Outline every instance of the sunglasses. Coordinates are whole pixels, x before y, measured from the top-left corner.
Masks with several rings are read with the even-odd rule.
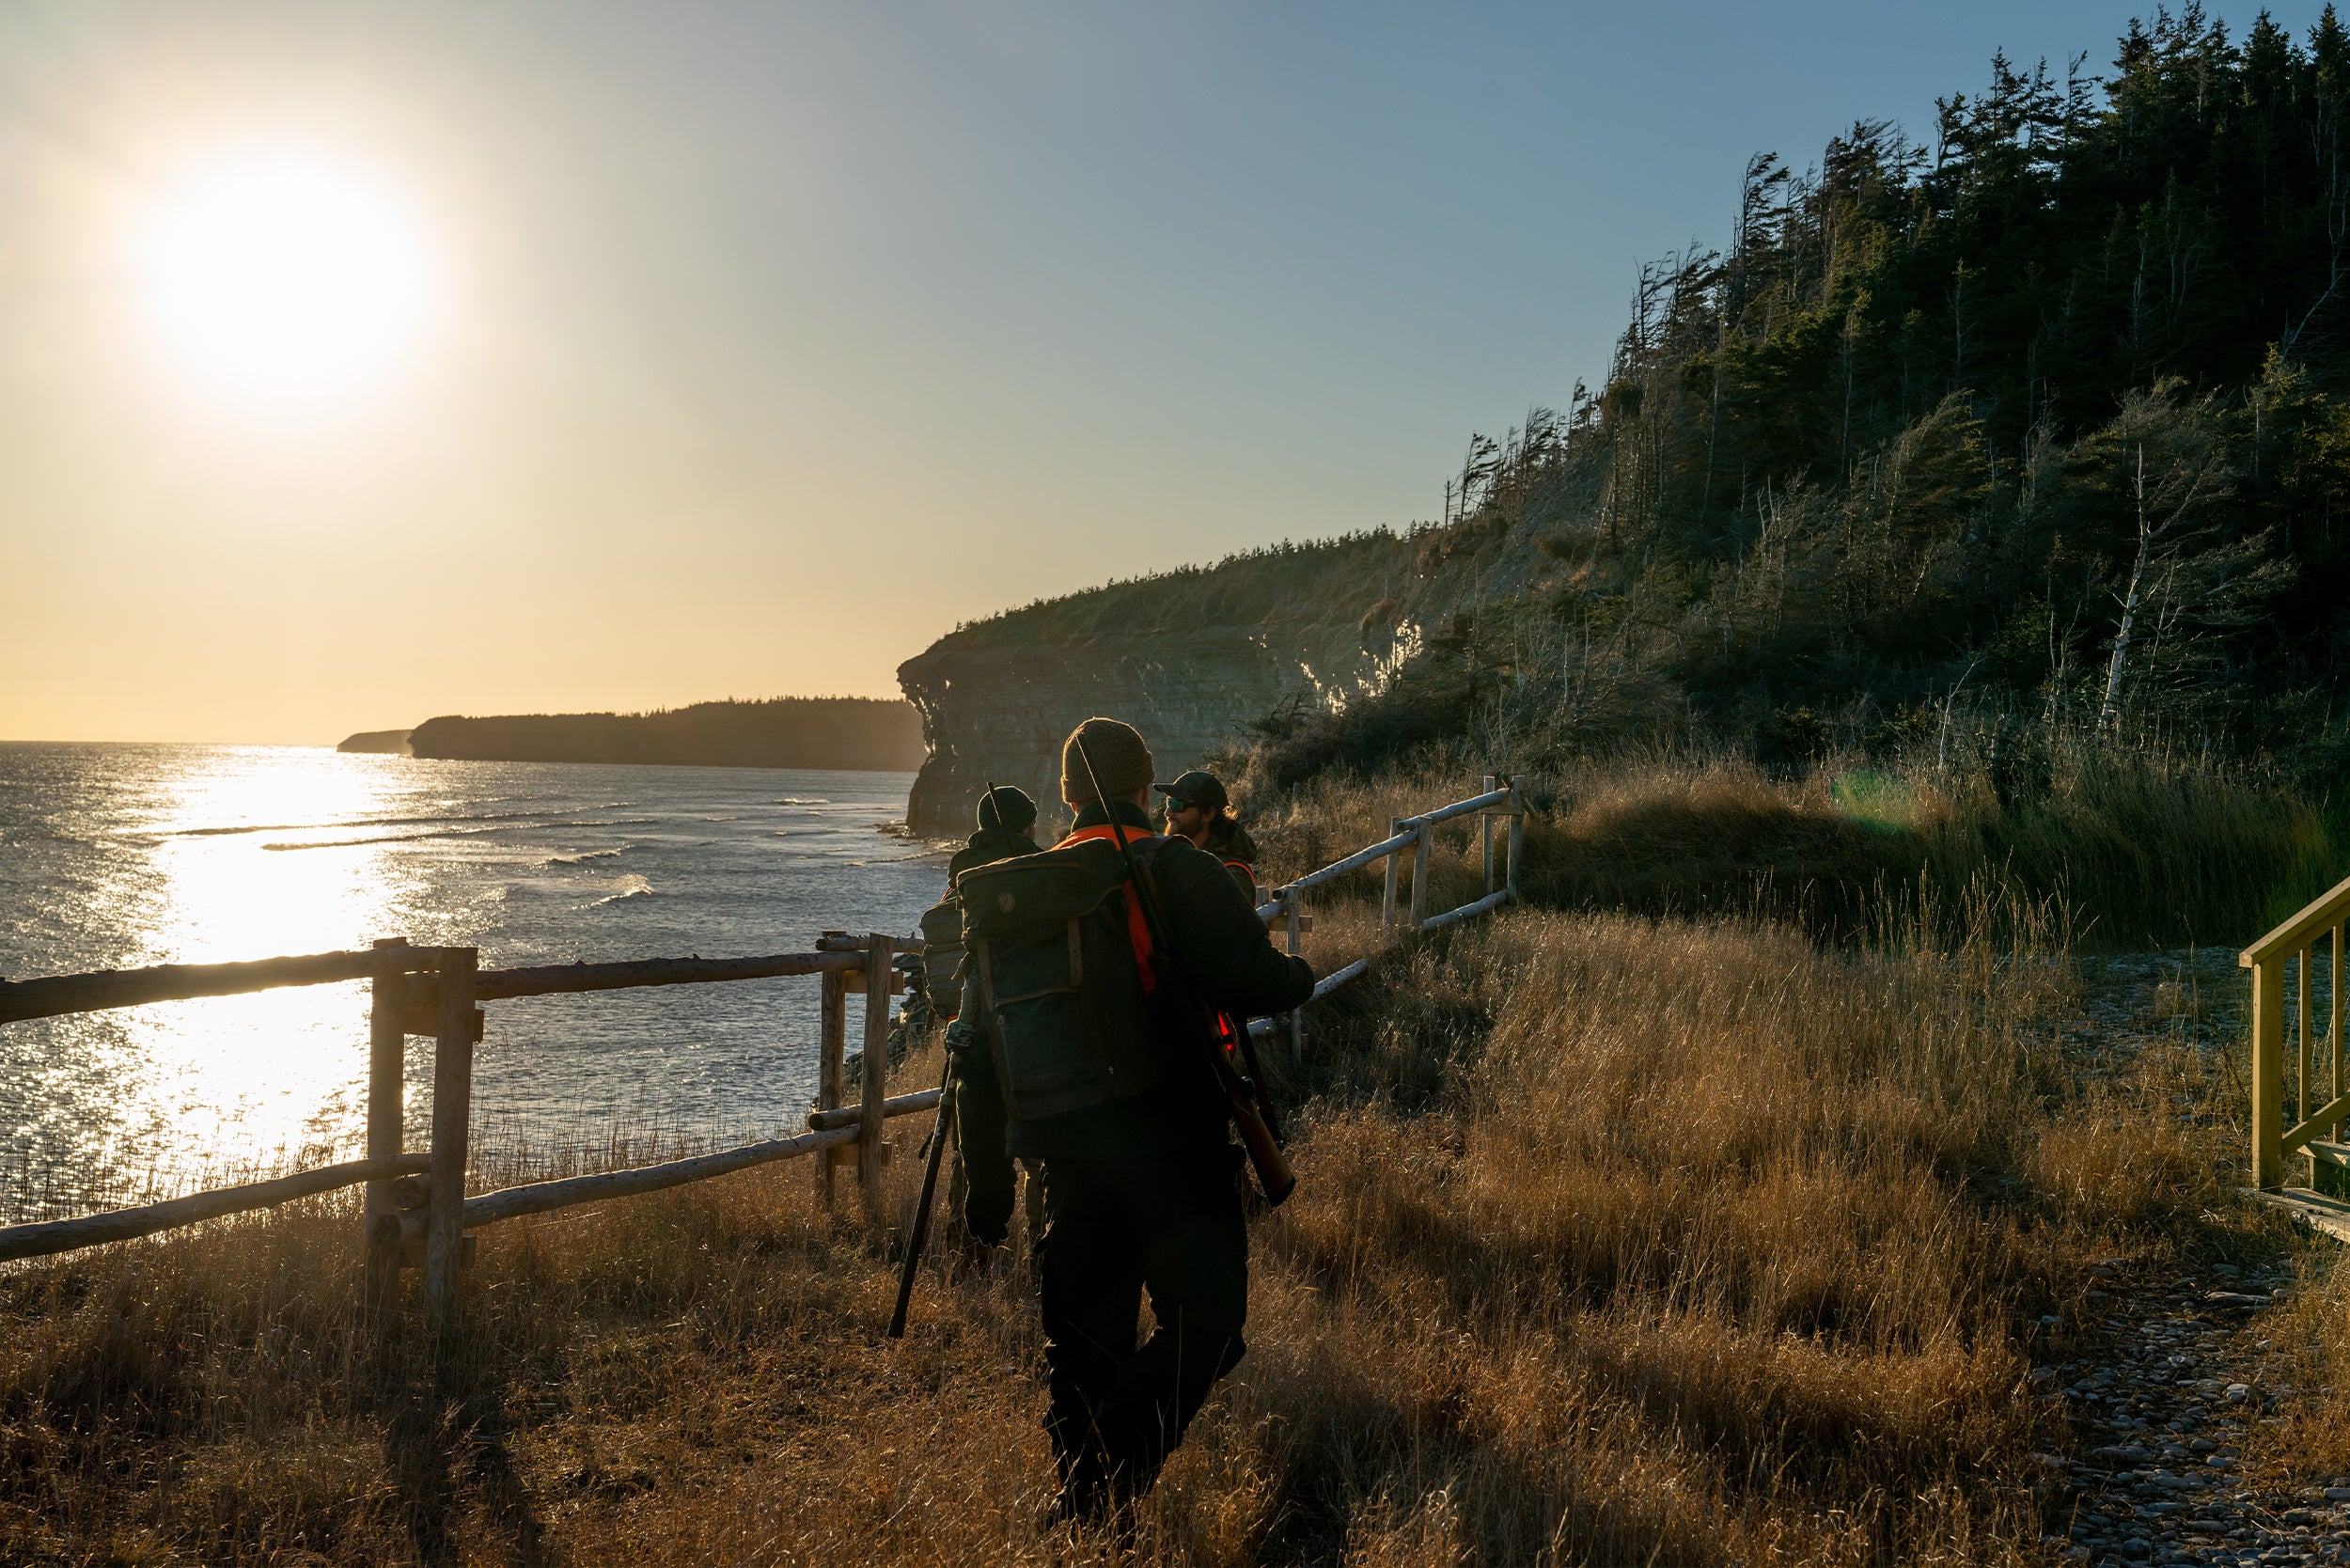
[[[1165,801],[1165,809],[1167,814],[1176,814],[1190,808],[1192,803],[1169,795]]]

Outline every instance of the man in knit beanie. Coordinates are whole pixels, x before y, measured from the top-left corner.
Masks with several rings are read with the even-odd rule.
[[[1155,834],[1149,810],[1155,764],[1148,745],[1129,724],[1089,718],[1064,743],[1061,794],[1075,815],[1071,835],[1050,852],[971,872],[966,909],[1017,912],[1023,901],[1104,867],[1113,926],[1095,940],[1135,945],[1134,963],[1084,963],[1075,1016],[1127,1021],[1092,1046],[1083,1035],[1026,1044],[1019,1007],[1053,991],[1010,992],[974,963],[948,1042],[954,1055],[956,1134],[971,1184],[963,1221],[981,1242],[1000,1242],[1009,1226],[1012,1156],[1042,1161],[1045,1221],[1040,1269],[1051,1400],[1045,1421],[1061,1480],[1050,1522],[1131,1521],[1131,1504],[1147,1490],[1212,1388],[1243,1357],[1247,1280],[1246,1220],[1236,1179],[1244,1154],[1230,1139],[1230,1107],[1204,1065],[1188,1058],[1205,1043],[1176,1039],[1183,1013],[1152,996],[1147,928],[1121,912],[1134,890],[1101,841],[1122,838],[1156,890],[1173,974],[1183,978],[1208,1004],[1245,1017],[1285,1011],[1310,997],[1314,978],[1304,961],[1277,952],[1249,902],[1218,859],[1184,839]],[[1048,1090],[1073,1108],[1012,1117],[1009,1105],[1042,1105]],[[1141,1303],[1147,1288],[1155,1329],[1138,1347]],[[1108,1075],[1087,1078],[1097,1048]],[[1072,1077],[1100,1086],[1071,1097]],[[1070,921],[1068,949],[1075,950],[1081,920]]]
[[[977,831],[970,835],[964,847],[951,855],[948,867],[950,887],[956,877],[972,867],[993,863],[1012,855],[1037,853],[1040,846],[1029,836],[1039,815],[1033,800],[1021,789],[999,785],[981,794],[976,812]]]
[[[1087,719],[1064,742],[1061,767],[1062,800],[1073,807],[1099,805],[1093,776],[1113,800],[1138,794],[1146,804],[1154,776],[1153,756],[1138,731],[1129,725],[1112,718],[1097,717]],[[1090,759],[1089,774],[1085,760]]]

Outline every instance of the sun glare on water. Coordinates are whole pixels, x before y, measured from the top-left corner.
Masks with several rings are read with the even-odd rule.
[[[414,354],[439,313],[441,279],[422,226],[392,190],[365,170],[321,152],[276,147],[219,155],[187,165],[157,189],[131,228],[128,259],[149,324],[180,374],[203,396],[254,404],[294,406],[379,384]]]

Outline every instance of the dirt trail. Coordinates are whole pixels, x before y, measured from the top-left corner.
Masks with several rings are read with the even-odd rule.
[[[2311,1243],[2305,1261],[2283,1249],[2222,1262],[2143,1262],[2116,1258],[2096,1263],[2082,1332],[2031,1373],[2042,1398],[2060,1403],[2076,1438],[2073,1453],[2040,1456],[2068,1500],[2047,1515],[2070,1529],[2044,1543],[2063,1558],[2098,1564],[2350,1562],[2350,1476],[2325,1476],[2289,1486],[2248,1483],[2238,1472],[2248,1435],[2299,1391],[2279,1374],[2264,1323],[2309,1264],[2330,1267],[2331,1243]],[[2180,1121],[2241,1126],[2240,1077],[2229,1054],[2240,1048],[2243,984],[2231,953],[2180,952],[2083,961],[2084,1004],[2062,1027],[2064,1053],[2086,1076],[2137,1073],[2147,1051],[2162,1051],[2199,1088],[2172,1099]]]

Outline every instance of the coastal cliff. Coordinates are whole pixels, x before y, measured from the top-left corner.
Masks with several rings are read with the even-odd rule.
[[[339,743],[337,748],[337,752],[354,754],[381,754],[411,756],[410,741],[413,731],[408,729],[354,732]]]
[[[1250,722],[1286,708],[1330,710],[1378,688],[1421,641],[1421,627],[1497,593],[1521,591],[1532,579],[1534,553],[1523,529],[1480,524],[1470,532],[1460,527],[1366,532],[1329,541],[1275,546],[1203,567],[1108,585],[964,625],[898,668],[899,682],[920,717],[928,751],[908,803],[911,826],[932,834],[967,831],[976,801],[990,782],[1022,787],[1047,806],[1058,799],[1059,748],[1068,732],[1090,714],[1104,713],[1136,723],[1152,745],[1162,777],[1170,778],[1241,734]]]
[[[886,699],[833,698],[721,701],[636,714],[601,713],[436,717],[414,729],[408,747],[418,758],[479,760],[586,762],[910,771],[923,761],[920,720],[906,703]]]

